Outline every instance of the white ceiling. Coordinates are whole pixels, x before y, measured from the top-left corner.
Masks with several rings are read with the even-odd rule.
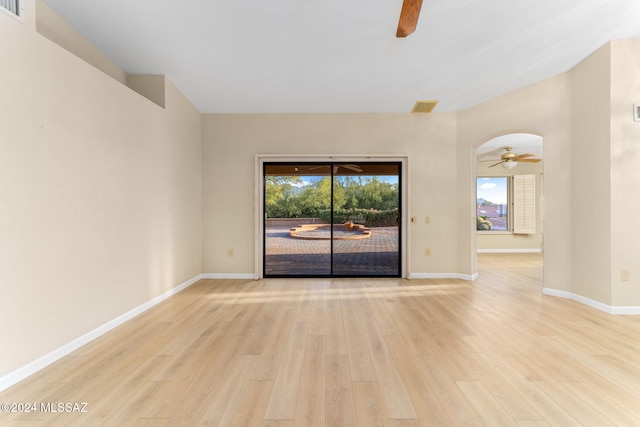
[[[640,38],[640,0],[425,0],[416,32],[405,39],[395,37],[402,0],[185,0],[172,2],[156,0],[44,0],[128,74],[164,74],[204,113],[353,112],[408,112],[416,100],[440,99],[435,111],[457,111],[502,94],[568,70],[611,39]]]

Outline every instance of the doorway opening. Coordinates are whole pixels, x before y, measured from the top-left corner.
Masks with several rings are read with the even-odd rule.
[[[477,254],[496,254],[496,258],[527,254],[532,255],[521,259],[531,259],[535,265],[538,259],[543,261],[544,245],[544,168],[543,136],[531,133],[509,133],[488,140],[476,148],[476,174],[473,185],[476,196],[475,217],[475,246]],[[478,257],[478,262],[483,261],[489,263],[493,255]]]
[[[263,277],[401,277],[402,235],[401,225],[402,171],[402,162],[374,162],[368,161],[332,162],[263,162],[262,167],[262,211],[264,215],[262,242],[263,248],[262,271]]]

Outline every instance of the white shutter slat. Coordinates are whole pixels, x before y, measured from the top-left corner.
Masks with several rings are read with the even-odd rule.
[[[536,224],[536,175],[513,175],[513,234],[535,234]]]
[[[18,1],[20,0],[0,0],[0,7],[2,7],[13,13],[14,15],[18,15]]]

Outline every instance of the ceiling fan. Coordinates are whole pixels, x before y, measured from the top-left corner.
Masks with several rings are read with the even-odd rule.
[[[528,158],[534,156],[534,154],[524,154],[518,155],[512,152],[512,147],[504,147],[505,153],[501,155],[501,160],[494,164],[488,167],[493,167],[502,164],[507,169],[511,169],[516,166],[520,162],[528,162],[533,163],[540,162],[542,159],[534,159]],[[496,161],[494,160],[485,160],[488,161]]]
[[[357,165],[353,164],[338,164],[334,165],[334,174],[338,172],[338,169],[342,167],[343,168],[348,169],[352,171],[360,173],[363,172],[363,169]]]
[[[363,172],[363,169],[359,166],[355,164],[334,164],[333,167],[333,173],[336,174],[340,168],[344,168],[359,173]],[[315,166],[317,167],[312,167],[308,170],[313,170],[321,168],[323,168],[326,166]]]
[[[398,38],[402,38],[406,37],[414,32],[416,28],[423,0],[403,0],[403,3],[400,15],[396,36]]]

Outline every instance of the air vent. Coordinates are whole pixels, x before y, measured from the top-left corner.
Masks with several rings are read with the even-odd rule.
[[[21,16],[21,0],[0,0],[0,8],[18,17]]]
[[[435,100],[419,100],[421,101],[416,101],[411,111],[413,113],[431,113],[439,101]]]

